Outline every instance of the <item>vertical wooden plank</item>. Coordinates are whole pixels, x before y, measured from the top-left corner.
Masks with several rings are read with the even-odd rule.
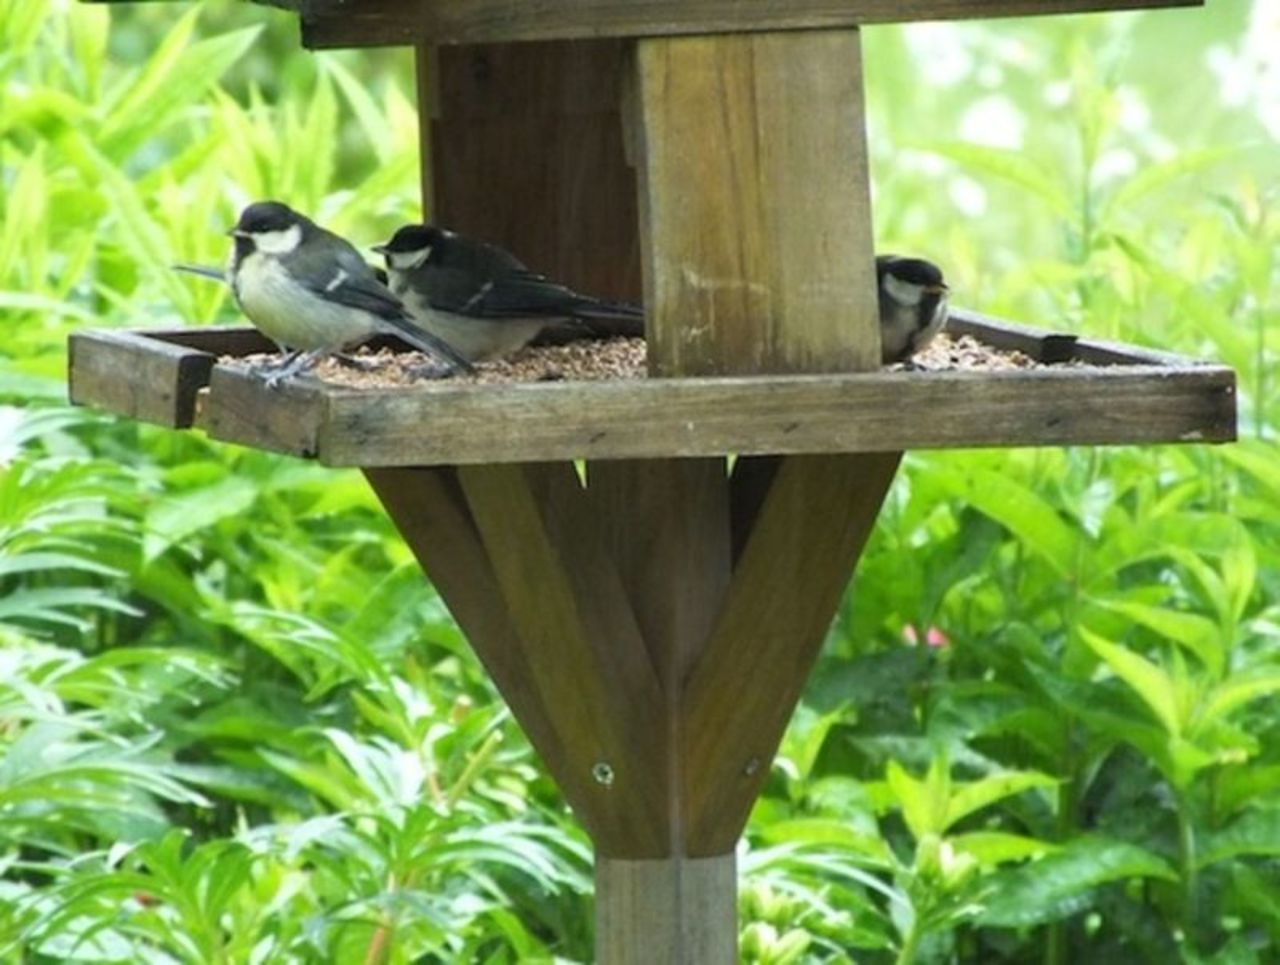
[[[685,858],[685,816],[679,778],[684,680],[703,650],[728,584],[730,572],[729,499],[726,469],[723,459],[595,461],[588,467],[588,492],[607,547],[615,563],[662,685],[663,740],[668,768],[669,845],[665,861],[631,861],[597,858],[596,876],[597,961],[611,965],[641,965],[645,963],[732,963],[736,957],[736,887],[733,853],[696,861]]]
[[[781,463],[748,536],[710,640],[686,684],[682,784],[687,803],[686,848],[691,856],[716,855],[732,848],[742,830],[843,592],[899,463],[900,452],[847,455],[789,456]]]
[[[703,647],[730,579],[728,489],[724,460],[715,459],[613,460],[591,462],[588,469],[588,493],[607,545],[614,560],[669,704],[678,696],[679,686]]]
[[[877,367],[880,358],[859,35],[856,29],[833,31],[643,39],[638,42],[638,105],[641,117],[641,229],[652,373],[667,375],[785,372],[836,372]]]
[[[711,858],[656,861],[597,860],[596,869],[596,961],[602,965],[730,965],[736,962],[736,880],[735,857],[733,852]]]
[[[433,129],[439,117],[439,61],[436,47],[426,43],[418,43],[415,47],[415,59],[419,125],[421,212],[423,220],[431,220],[436,216],[437,206],[435,196],[435,156],[436,146],[433,142]]]
[[[441,225],[500,244],[538,270],[593,296],[639,301],[641,295],[635,174],[626,157],[620,106],[624,70],[630,59],[626,40],[582,40],[419,49],[420,103],[431,106],[432,118],[423,128],[424,181],[430,180],[431,218]]]

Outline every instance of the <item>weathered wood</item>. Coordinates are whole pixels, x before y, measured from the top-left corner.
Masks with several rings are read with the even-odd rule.
[[[681,858],[663,861],[596,860],[596,961],[602,965],[730,965],[736,962],[736,872],[733,852],[714,857],[697,859]]]
[[[1071,342],[1110,364],[1100,367],[1054,366],[1017,372],[886,372],[817,376],[774,376],[475,386],[426,383],[412,388],[354,390],[302,378],[269,393],[260,376],[235,365],[216,365],[198,424],[219,439],[320,459],[327,464],[385,466],[531,461],[546,458],[653,458],[935,448],[1232,441],[1236,432],[1235,375],[1230,369],[1145,350],[1084,340]],[[71,375],[72,401],[177,425],[176,395],[166,379],[120,379],[119,372],[173,371],[175,348],[147,332],[131,332],[122,356],[116,333],[83,332],[74,336]],[[204,368],[194,365],[181,394],[193,400]],[[193,328],[189,342],[200,354],[213,345]],[[1171,365],[1127,364],[1129,358],[1172,359]],[[1036,352],[1033,335],[1020,346]],[[992,329],[973,329],[984,340]]]
[[[730,479],[730,513],[732,558],[736,565],[754,527],[760,510],[773,484],[783,460],[782,456],[772,455],[757,456],[741,456],[736,459]]]
[[[215,439],[308,458],[318,457],[320,446],[319,437],[329,415],[328,397],[323,386],[315,380],[294,379],[275,389],[268,388],[263,373],[244,363],[216,365],[209,376],[209,390],[200,405],[198,426]]]
[[[318,446],[319,459],[331,465],[396,465],[524,461],[541,458],[656,458],[729,454],[749,455],[940,448],[1232,441],[1235,437],[1235,375],[1223,367],[1180,368],[1115,366],[990,372],[882,373],[843,375],[715,378],[457,387],[440,386],[375,393],[334,390]],[[258,445],[258,432],[249,424],[238,441]]]
[[[875,23],[1076,13],[1202,5],[1203,0],[786,0],[599,0],[353,0],[291,0],[287,5],[302,9],[303,43],[311,48],[405,45],[428,41],[437,45],[582,38],[626,37],[850,27]]]
[[[591,516],[586,497],[570,464],[464,467],[458,475],[493,568],[502,597],[524,641],[524,652],[544,705],[557,719],[569,762],[596,783],[595,799],[588,805],[597,852],[610,857],[640,858],[664,856],[669,843],[668,766],[662,734],[662,690],[620,579]]]
[[[186,428],[194,424],[196,392],[207,383],[217,357],[203,351],[172,344],[147,334],[124,331],[87,331],[72,333],[69,342],[69,399],[74,404],[91,404],[123,416],[168,427]]]
[[[626,591],[662,687],[663,733],[654,737],[665,744],[669,770],[670,856],[684,854],[682,800],[678,792],[678,749],[681,744],[681,707],[684,680],[703,650],[730,577],[728,483],[723,459],[604,461],[589,463],[587,489],[597,522]]]
[[[1077,336],[1029,326],[1017,325],[967,311],[952,310],[947,326],[947,333],[953,336],[970,336],[999,350],[1020,352],[1039,362],[1052,364],[1069,361],[1073,358],[1078,340]]]
[[[536,270],[597,297],[636,301],[641,292],[637,224],[636,177],[625,156],[619,101],[628,52],[620,40],[420,49],[420,99],[432,117],[423,123],[423,175],[433,201],[432,220],[444,226],[506,247]]]
[[[730,576],[728,485],[723,459],[654,460],[637,461],[615,460],[592,462],[588,468],[588,493],[596,519],[625,588],[668,701],[674,696],[707,636]]]
[[[642,237],[650,371],[656,374],[698,374],[850,371],[878,366],[880,353],[858,31],[838,31],[641,40],[637,50]]]
[[[202,326],[198,327],[179,327],[168,329],[148,330],[146,334],[150,337],[177,345],[199,350],[217,357],[227,356],[238,357],[254,354],[269,354],[278,352],[278,346],[255,328],[239,326]],[[395,339],[383,339],[398,344],[404,344]]]
[[[725,854],[739,837],[832,618],[835,607],[872,527],[902,454],[896,452],[832,456],[790,456],[781,462],[742,551],[722,609],[704,651],[687,682],[684,697],[682,787],[685,800],[687,853],[695,856]]]
[[[558,706],[548,701],[540,688],[546,673],[535,673],[525,649],[524,641],[504,603],[492,566],[452,468],[366,469],[368,480],[399,531],[439,593],[557,783],[589,832],[596,832],[594,803],[600,794],[600,787],[570,758],[574,734],[565,731]]]
[[[969,335],[997,349],[1019,351],[1040,362],[1047,363],[1078,362],[1097,366],[1122,365],[1194,366],[1199,363],[1178,354],[1135,345],[1107,341],[1009,322],[969,310],[958,309],[954,311],[948,325],[948,332],[953,335]]]

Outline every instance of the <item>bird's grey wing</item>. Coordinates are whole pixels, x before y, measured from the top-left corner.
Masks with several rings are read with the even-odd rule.
[[[564,286],[527,269],[509,270],[501,273],[485,275],[447,262],[429,263],[414,274],[414,287],[423,293],[432,308],[468,316],[494,319],[509,318],[565,317],[638,319],[644,315],[640,309],[620,303],[604,302],[581,295]]]
[[[295,278],[305,279],[303,284],[326,300],[368,312],[380,318],[386,319],[404,316],[405,310],[400,300],[379,282],[373,268],[367,264],[355,249],[336,236],[331,236],[332,244],[304,246],[289,256],[289,268]]]
[[[324,299],[372,314],[416,348],[448,361],[455,370],[470,372],[474,370],[469,361],[444,340],[420,327],[412,318],[401,301],[379,281],[375,272],[353,247],[333,235],[341,244],[328,246],[328,251],[317,249],[314,256],[303,249],[296,253],[293,267],[297,276],[313,280],[305,285]]]

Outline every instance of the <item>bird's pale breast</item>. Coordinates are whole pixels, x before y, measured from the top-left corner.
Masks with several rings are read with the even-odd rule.
[[[374,319],[367,313],[327,301],[295,282],[276,259],[254,252],[241,261],[235,281],[235,294],[242,309],[253,324],[272,340],[287,348],[308,351],[337,350],[368,338],[375,330]]]

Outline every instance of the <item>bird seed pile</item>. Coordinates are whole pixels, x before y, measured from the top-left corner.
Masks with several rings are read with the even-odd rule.
[[[442,384],[498,384],[519,382],[592,381],[642,378],[646,376],[646,344],[642,338],[616,338],[605,340],[581,340],[560,345],[530,346],[505,359],[477,364],[475,374],[441,379]],[[439,374],[439,366],[420,352],[397,352],[384,348],[373,351],[363,348],[354,352],[355,363],[337,358],[325,359],[307,374],[332,385],[370,389],[429,385]],[[954,336],[943,333],[910,361],[887,366],[884,371],[995,371],[1046,367],[1021,352],[998,350],[967,335]],[[271,363],[276,356],[255,355],[222,361],[246,362],[255,366]]]
[[[906,362],[892,364],[884,368],[888,371],[991,371],[1044,368],[1048,366],[1019,351],[997,349],[968,335],[955,336],[944,332],[935,337],[925,348]]]

